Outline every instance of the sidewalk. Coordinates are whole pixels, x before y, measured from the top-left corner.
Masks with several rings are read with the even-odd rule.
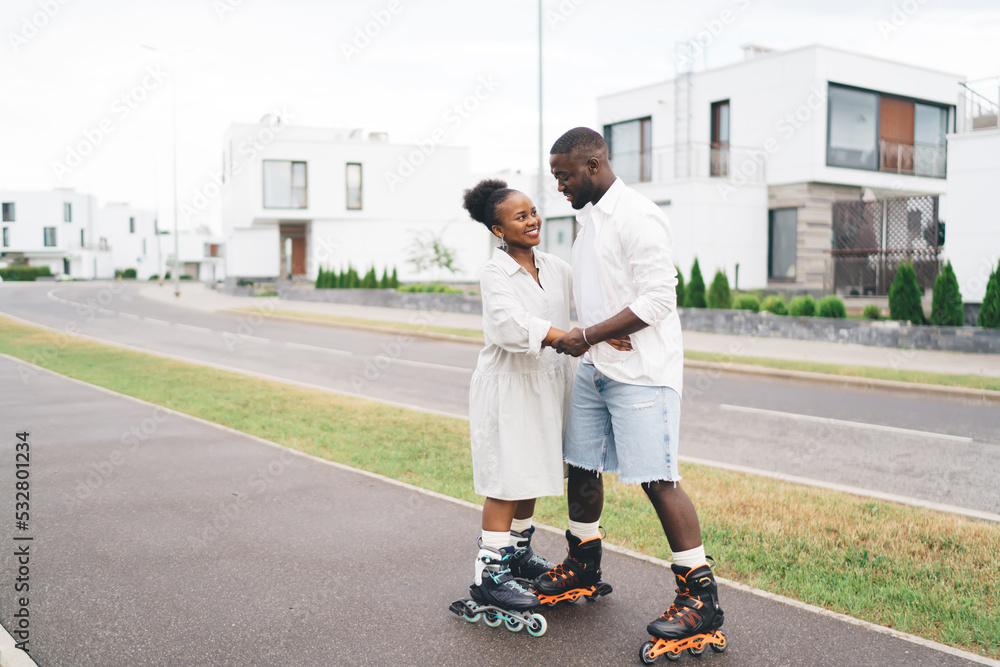
[[[449,604],[467,593],[480,517],[476,507],[391,480],[309,457],[253,437],[41,370],[25,385],[17,361],[0,355],[0,423],[29,434],[31,457],[31,543],[30,650],[37,664],[110,667],[148,665],[344,665],[348,664],[507,665],[635,665],[647,622],[661,612],[671,596],[670,574],[662,562],[607,549],[602,567],[615,592],[599,601],[543,610],[549,631],[541,638],[465,622],[447,611]],[[730,648],[725,655],[705,655],[705,665],[938,665],[999,664],[993,661],[726,582],[720,582]],[[539,553],[555,559],[566,547],[557,531],[541,530],[533,542]],[[13,547],[0,552],[0,567],[7,573],[16,568]],[[12,667],[12,655],[0,631],[0,667]],[[13,492],[0,497],[0,510],[13,517]],[[0,621],[11,631],[14,605],[7,605]],[[11,455],[5,469],[13,479]]]
[[[776,359],[844,365],[852,365],[938,373],[978,375],[1000,377],[1000,356],[892,348],[776,338],[757,338],[684,331],[684,346],[687,351],[728,354],[738,357],[763,357]],[[198,283],[182,284],[180,298],[174,297],[171,287],[152,285],[142,287],[140,293],[143,297],[180,306],[209,311],[254,307],[268,301],[277,309],[322,315],[382,321],[387,325],[418,322],[427,323],[418,311],[317,302],[230,296],[221,294]],[[432,326],[481,330],[482,320],[480,314],[434,313]]]

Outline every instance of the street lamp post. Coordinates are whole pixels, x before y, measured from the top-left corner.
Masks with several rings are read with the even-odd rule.
[[[175,298],[180,296],[180,275],[178,267],[179,259],[178,197],[177,133],[176,114],[176,52],[172,52],[147,45],[141,45],[146,49],[161,53],[165,53],[171,57],[171,80],[172,134],[173,182],[173,210],[174,232],[174,247],[173,276]]]

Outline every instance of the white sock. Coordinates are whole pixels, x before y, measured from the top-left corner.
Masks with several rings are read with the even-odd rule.
[[[578,538],[583,542],[599,536],[599,521],[588,523],[578,522],[571,520],[569,522],[569,530],[571,534]]]
[[[513,518],[510,531],[513,532],[521,533],[529,529],[532,525],[533,521],[533,516],[526,519]]]
[[[700,545],[693,549],[680,552],[672,552],[673,562],[679,566],[689,568],[694,568],[707,563],[704,546]]]
[[[482,542],[483,546],[498,550],[502,549],[511,545],[511,537],[509,531],[497,532],[482,530]]]

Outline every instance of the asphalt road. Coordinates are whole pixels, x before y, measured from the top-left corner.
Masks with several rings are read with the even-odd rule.
[[[541,638],[466,623],[447,611],[448,604],[466,593],[480,517],[475,509],[292,453],[249,437],[45,372],[23,381],[16,362],[0,356],[0,425],[6,445],[0,467],[0,515],[14,521],[14,433],[29,432],[31,501],[29,528],[16,534],[30,541],[29,647],[41,667],[223,665],[608,665],[637,664],[646,624],[669,604],[672,585],[663,567],[609,551],[603,567],[616,592],[598,601],[545,611],[550,630]],[[706,651],[705,665],[966,665],[966,659],[723,585],[721,595],[730,647],[725,655]],[[535,544],[541,554],[558,560],[566,547],[562,537],[539,532]],[[0,597],[2,624],[12,630],[14,588],[8,580]],[[2,572],[16,570],[12,525],[0,556]],[[142,441],[122,439],[135,426],[145,433]]]
[[[681,455],[975,510],[1000,514],[1000,497],[994,487],[1000,475],[1000,408],[982,401],[688,369],[686,374],[681,431]],[[267,299],[247,300],[259,308],[260,314],[208,313],[146,300],[138,296],[136,285],[27,283],[0,287],[0,311],[64,331],[71,328],[89,336],[203,362],[275,376],[330,389],[462,416],[468,415],[468,385],[478,352],[475,345],[276,320],[266,316],[275,304]]]

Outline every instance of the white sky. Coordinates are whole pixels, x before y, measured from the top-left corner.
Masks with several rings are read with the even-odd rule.
[[[96,195],[101,202],[122,201],[158,210],[168,220],[172,197],[171,78],[177,86],[179,199],[183,205],[221,163],[222,135],[231,122],[255,122],[267,112],[282,108],[296,125],[354,127],[389,132],[390,142],[418,141],[440,127],[448,130],[446,143],[470,146],[472,170],[482,172],[506,168],[533,170],[537,164],[537,0],[490,2],[433,0],[4,0],[0,23],[0,100],[0,190],[38,190],[64,186]],[[691,38],[729,9],[734,19],[707,48],[709,68],[741,60],[741,44],[752,43],[780,49],[818,43],[976,78],[1000,75],[1000,0],[710,0],[702,4],[672,0],[543,0],[545,48],[545,148],[568,127],[594,124],[596,96],[672,78],[674,42]],[[474,92],[480,77],[492,77],[500,86],[457,130],[444,121],[446,110]],[[399,9],[365,48],[348,60],[341,47],[354,41],[355,30],[392,5]],[[81,164],[60,178],[54,167],[74,145],[96,138],[102,124],[111,130]],[[144,82],[151,88],[146,98],[129,110],[119,98]],[[169,57],[141,48],[145,44],[180,53],[174,74]],[[160,82],[146,76],[149,67],[167,74]]]

